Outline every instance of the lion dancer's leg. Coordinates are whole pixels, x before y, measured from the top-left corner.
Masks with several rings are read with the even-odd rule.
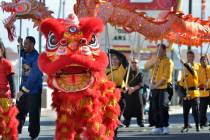
[[[81,120],[74,115],[76,115],[75,110],[76,103],[74,104],[71,103],[74,101],[70,101],[68,97],[65,96],[65,94],[59,93],[54,92],[52,95],[53,95],[53,103],[52,105],[55,109],[57,113],[56,128],[55,136],[56,140],[80,140],[80,134],[82,131],[79,121]],[[79,102],[77,101],[73,100],[76,102]]]
[[[17,129],[18,125],[18,120],[17,122],[16,116],[18,112],[16,107],[12,104],[10,99],[4,98],[0,98],[0,134],[1,140],[18,140],[18,133]]]
[[[56,130],[56,140],[74,140],[76,136],[75,125],[74,127],[75,122],[73,122],[74,119],[73,118],[71,119],[67,112],[62,111],[60,112],[61,111],[57,112]]]
[[[81,110],[81,114],[82,114],[80,118],[83,120],[84,124],[83,131],[81,135],[80,136],[81,139],[92,140],[107,140],[106,136],[105,135],[105,131],[106,129],[104,124],[103,123],[103,113],[101,101],[99,101],[99,97],[93,97],[89,96],[82,99],[83,103],[83,107]],[[91,93],[97,96],[101,96],[98,93],[94,94],[95,93]]]
[[[112,82],[108,81],[101,85],[102,89],[104,89],[103,94],[106,95],[102,97],[107,98],[108,102],[105,103],[104,111],[101,112],[104,112],[103,117],[103,124],[106,126],[105,135],[106,136],[108,140],[112,140],[115,134],[114,133],[119,123],[119,121],[118,117],[120,113],[120,108],[118,102],[120,98],[120,91],[117,89],[115,87]]]

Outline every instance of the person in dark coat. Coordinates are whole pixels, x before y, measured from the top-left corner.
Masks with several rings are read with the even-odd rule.
[[[128,82],[128,86],[126,87],[127,91],[125,95],[125,105],[126,103],[125,109],[123,114],[124,118],[124,122],[123,122],[126,127],[129,127],[131,118],[134,117],[138,118],[137,119],[137,123],[140,127],[144,127],[143,120],[143,103],[142,94],[139,93],[140,89],[142,86],[142,82],[143,78],[142,74],[139,70],[138,65],[138,60],[135,58],[134,57],[131,61],[131,68],[129,73]],[[125,78],[126,80],[126,77]]]

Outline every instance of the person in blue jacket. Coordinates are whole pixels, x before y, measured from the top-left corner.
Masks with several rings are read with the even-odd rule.
[[[17,100],[16,104],[19,111],[19,115],[18,113],[17,118],[19,121],[19,125],[18,129],[19,135],[22,131],[23,126],[28,113],[29,113],[29,126],[28,130],[31,138],[35,140],[38,136],[40,131],[40,119],[41,105],[41,101],[42,85],[43,79],[42,77],[43,75],[38,66],[38,57],[39,55],[37,51],[34,47],[36,42],[33,36],[27,36],[24,41],[24,44],[22,44],[22,39],[20,38],[18,39],[19,45],[20,43],[21,50],[20,54],[22,59],[22,74],[21,81],[20,90],[17,94]]]

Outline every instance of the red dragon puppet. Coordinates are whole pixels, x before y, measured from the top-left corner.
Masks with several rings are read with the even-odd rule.
[[[97,39],[96,34],[102,32],[103,24],[101,20],[94,18],[82,18],[78,21],[76,16],[71,15],[67,20],[61,19],[48,18],[43,21],[40,26],[40,30],[45,36],[47,41],[46,46],[46,51],[41,54],[39,58],[39,65],[42,71],[48,75],[48,83],[51,88],[54,89],[52,100],[53,100],[52,106],[56,109],[57,114],[56,127],[56,140],[78,140],[82,139],[93,140],[108,140],[113,139],[114,131],[116,129],[118,122],[119,109],[118,102],[120,94],[112,82],[108,81],[104,73],[108,62],[106,54],[99,49],[99,45]]]

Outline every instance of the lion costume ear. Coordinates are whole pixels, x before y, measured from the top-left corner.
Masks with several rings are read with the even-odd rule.
[[[83,17],[85,18],[80,18],[79,20],[79,24],[80,28],[83,33],[85,38],[89,39],[91,38],[93,34],[95,34],[99,33],[103,31],[103,23],[101,19],[92,17]]]
[[[41,23],[40,27],[40,31],[44,34],[45,38],[49,38],[48,37],[49,32],[53,32],[55,35],[58,41],[59,40],[62,38],[65,31],[65,26],[64,21],[60,19],[48,18],[44,20]]]

